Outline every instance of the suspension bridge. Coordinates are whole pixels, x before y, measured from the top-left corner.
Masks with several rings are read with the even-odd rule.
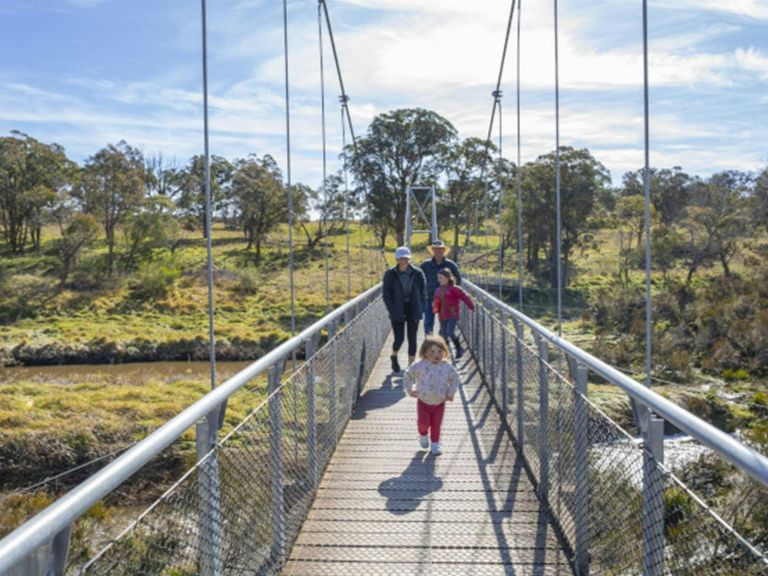
[[[684,431],[762,487],[768,487],[768,459],[562,338],[558,305],[558,333],[550,331],[480,286],[502,284],[502,257],[498,278],[462,284],[477,302],[476,312],[462,316],[459,333],[470,354],[455,363],[462,377],[460,392],[448,409],[444,429],[445,454],[437,457],[417,448],[413,401],[405,395],[400,375],[388,371],[392,335],[378,284],[325,316],[225,382],[0,541],[0,574],[14,576],[60,575],[66,573],[124,575],[391,575],[680,574],[768,574],[766,552],[744,538],[664,465],[664,425]],[[67,552],[77,520],[191,428],[195,428],[197,463],[93,558],[73,558]],[[606,383],[622,389],[635,404],[641,435],[632,435],[607,417],[589,398],[590,382]],[[268,376],[268,397],[225,437],[220,432],[229,397],[258,376]],[[334,44],[343,110],[355,141]],[[496,86],[489,138],[501,97],[501,72]],[[317,8],[330,32],[330,18],[324,1]],[[297,369],[285,370],[298,353],[306,359]],[[516,5],[513,1],[505,41],[505,52]],[[213,304],[210,298],[211,350],[213,355]],[[290,189],[290,141],[288,137],[288,185]],[[290,137],[290,117],[286,106],[286,131]],[[209,284],[212,272],[209,235]]]

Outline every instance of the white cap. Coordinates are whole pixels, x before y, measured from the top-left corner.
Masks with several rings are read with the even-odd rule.
[[[405,246],[401,246],[396,249],[395,254],[395,259],[398,260],[402,258],[411,258],[411,252],[409,248]]]

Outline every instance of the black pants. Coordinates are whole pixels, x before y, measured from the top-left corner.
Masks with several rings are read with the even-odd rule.
[[[392,320],[391,322],[394,334],[393,354],[398,352],[404,341],[404,335],[407,324],[408,352],[408,356],[415,356],[417,348],[417,331],[420,318],[413,319],[410,307],[406,304],[405,311],[405,321],[398,321]]]

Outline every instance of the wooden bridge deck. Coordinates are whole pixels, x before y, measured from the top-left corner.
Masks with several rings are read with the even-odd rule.
[[[388,368],[391,340],[386,343],[358,405],[321,482],[314,504],[293,548],[283,573],[296,576],[389,575],[564,575],[573,573],[510,441],[500,427],[497,413],[480,382],[479,372],[469,354],[456,363],[463,380],[460,396],[447,406],[442,432],[443,454],[436,457],[419,448],[416,426],[416,400],[405,395],[399,375],[393,376]]]

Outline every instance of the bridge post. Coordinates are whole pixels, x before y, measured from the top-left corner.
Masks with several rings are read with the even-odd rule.
[[[337,364],[337,347],[335,342],[331,344],[332,359],[328,385],[329,405],[329,427],[335,443],[338,432],[336,425],[337,397],[337,384],[336,380]],[[328,326],[328,342],[331,342],[335,337],[337,329],[337,323],[335,319]]]
[[[483,364],[482,367],[483,375],[487,385],[490,387],[490,377],[488,369],[489,367],[489,339],[488,337],[489,311],[485,297],[483,300],[483,311],[481,332]]]
[[[484,298],[481,298],[480,316],[478,319],[479,326],[478,331],[479,338],[477,344],[479,348],[480,364],[480,370],[484,380],[487,381],[486,374],[486,358],[485,333],[486,317],[485,302]]]
[[[524,326],[518,319],[513,318],[516,335],[515,349],[516,367],[516,377],[517,409],[516,413],[517,423],[516,429],[517,433],[517,441],[521,451],[524,445],[525,437],[524,433],[525,413],[525,397],[524,374],[523,365],[524,361],[523,350]]]
[[[270,425],[270,457],[269,461],[271,473],[272,519],[271,525],[272,529],[271,558],[274,565],[282,566],[285,559],[285,529],[284,506],[283,468],[282,437],[282,426],[280,394],[274,392],[279,389],[282,366],[276,365],[269,368],[269,404],[268,402]]]
[[[661,576],[664,571],[664,504],[663,500],[664,482],[663,474],[658,465],[663,463],[664,420],[652,413],[648,420],[643,457],[643,575],[648,576]]]
[[[17,564],[3,576],[64,576],[72,528],[71,524],[53,537],[48,543],[43,545]]]
[[[501,327],[500,334],[500,345],[501,349],[500,360],[500,381],[502,400],[502,408],[505,425],[509,426],[508,418],[509,398],[509,384],[507,378],[507,365],[508,361],[507,348],[507,316],[504,308],[499,305],[499,315]]]
[[[474,356],[479,365],[481,362],[481,354],[479,337],[480,323],[480,317],[482,314],[482,303],[480,298],[478,296],[477,303],[477,313],[473,316],[472,324],[473,344],[472,342]],[[482,373],[482,366],[479,367]]]
[[[491,390],[491,395],[498,404],[499,399],[497,396],[497,389],[496,358],[496,351],[495,347],[496,341],[496,335],[495,322],[490,308],[488,315],[488,323],[490,331],[489,363],[490,367],[489,371],[490,375],[490,379],[489,383]],[[492,306],[491,302],[488,303]]]
[[[546,503],[548,499],[549,475],[549,412],[548,381],[548,342],[540,335],[534,332],[539,358],[539,467],[538,490],[539,498]]]
[[[587,394],[587,380],[588,370],[583,364],[576,364],[572,369],[572,375],[575,379],[574,396],[574,428],[575,450],[575,535],[576,539],[575,548],[575,565],[577,576],[588,576],[589,572],[589,448],[588,427],[588,415],[586,402]]]
[[[306,391],[307,403],[307,439],[308,461],[308,478],[310,487],[314,488],[317,486],[318,474],[317,439],[317,424],[315,398],[315,369],[313,359],[317,346],[315,337],[311,337],[305,343],[305,361],[308,365],[307,376],[307,387]]]
[[[199,529],[199,568],[201,576],[220,576],[222,569],[221,530],[222,519],[221,514],[220,481],[217,453],[214,449],[218,428],[218,413],[202,419],[196,423],[196,453],[197,461],[202,463],[198,467]]]

